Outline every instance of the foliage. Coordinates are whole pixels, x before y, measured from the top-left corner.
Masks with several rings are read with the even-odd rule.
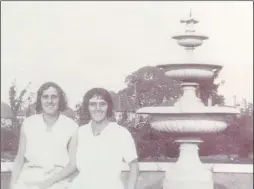
[[[126,87],[116,93],[117,92],[110,91],[114,103],[118,103],[117,99],[120,97],[124,97],[126,99],[134,99],[134,109],[147,106],[158,106],[162,105],[164,99],[173,101],[176,101],[182,93],[180,85],[182,83],[170,79],[166,77],[163,70],[156,67],[148,66],[136,70],[125,78]],[[230,117],[229,122],[229,127],[223,132],[207,135],[202,135],[201,137],[204,141],[204,143],[200,145],[200,155],[205,156],[220,154],[227,154],[225,155],[237,154],[241,157],[246,157],[251,151],[253,154],[253,109],[247,111],[245,107],[239,117]],[[141,161],[148,157],[152,157],[153,160],[158,160],[161,156],[174,158],[178,156],[178,145],[173,141],[177,138],[174,134],[170,133],[157,132],[151,128],[147,121],[139,121],[139,125],[133,120],[127,120],[128,115],[126,109],[123,113],[123,119],[117,122],[130,130],[135,140],[139,155]],[[208,104],[208,97],[212,98],[213,105],[224,105],[224,97],[218,94],[218,88],[225,82],[216,83],[214,82],[217,77],[216,75],[213,81],[200,83],[197,93],[204,103]],[[20,125],[18,118],[18,112],[22,107],[25,100],[23,98],[26,93],[26,89],[22,90],[20,94],[17,95],[15,83],[13,84],[9,90],[11,107],[15,116],[16,126]],[[75,110],[75,119],[80,126],[89,122],[89,116],[83,112],[86,112],[81,103],[77,103]],[[4,132],[8,139],[13,138],[18,139],[17,135],[15,130],[14,135],[8,131],[4,131]],[[15,145],[11,142],[6,142],[10,144],[8,148],[12,149],[12,146],[17,146],[17,142],[14,141]]]
[[[27,93],[27,89],[30,84],[30,81],[28,85],[28,86],[21,91],[19,95],[17,93],[17,89],[15,81],[14,81],[11,86],[9,90],[9,98],[10,106],[12,110],[14,116],[13,117],[12,123],[16,126],[20,126],[19,123],[18,118],[18,114],[24,107],[25,102],[31,100],[31,96],[32,94],[30,93],[27,99],[24,99],[25,94]]]
[[[134,97],[136,100],[136,109],[142,107],[149,106],[153,106],[160,105],[162,102],[165,95],[167,98],[171,97],[175,99],[178,98],[181,92],[180,83],[169,79],[165,76],[164,71],[156,67],[146,66],[148,67],[143,67],[136,71],[126,77],[125,82],[127,86],[128,87],[118,92],[118,94],[125,93],[130,96]]]
[[[88,111],[84,111],[84,107],[83,107],[82,103],[78,103],[75,108],[75,120],[80,126],[88,123],[89,121],[89,116],[86,114],[84,113]]]
[[[157,106],[162,104],[163,98],[170,100],[176,101],[182,93],[180,85],[181,83],[177,81],[172,80],[165,75],[164,70],[154,67],[150,66],[146,66],[139,69],[126,77],[125,82],[127,87],[122,90],[118,92],[118,94],[125,93],[128,95],[135,97],[136,101],[136,108],[147,106]],[[213,105],[218,104],[224,104],[224,97],[218,94],[218,90],[219,86],[223,85],[224,81],[217,84],[213,83],[217,76],[211,81],[207,82],[201,82],[198,91],[200,97],[205,104],[207,104],[208,98],[212,96]]]
[[[247,158],[249,153],[253,153],[253,114],[245,112],[240,116],[236,116],[232,117],[229,121],[229,127],[223,132],[212,134],[203,134],[199,136],[205,141],[200,146],[200,156],[228,155],[228,157],[234,154],[238,155],[239,159],[240,157]],[[149,157],[153,160],[157,160],[161,157],[167,157],[174,158],[178,157],[179,152],[178,145],[174,141],[178,135],[164,132],[158,132],[152,129],[148,123],[140,125],[136,127],[127,127],[132,134],[136,143],[139,155],[140,160],[146,159]]]
[[[1,152],[6,151],[17,151],[18,143],[19,138],[16,135],[16,133],[6,127],[1,127]]]
[[[139,160],[143,160],[149,157],[150,157],[154,160],[158,160],[161,156],[172,157],[177,157],[178,155],[178,149],[176,145],[174,143],[174,137],[170,136],[172,134],[168,133],[158,132],[154,130],[147,124],[146,124],[139,127],[129,127],[129,129],[133,136],[136,144],[139,157]]]
[[[27,87],[24,89],[18,94],[17,93],[17,89],[15,81],[14,81],[11,86],[9,90],[9,100],[11,109],[13,113],[11,130],[6,127],[1,127],[1,136],[2,134],[4,140],[0,140],[2,141],[0,142],[5,144],[1,145],[2,150],[17,150],[18,146],[19,136],[20,131],[20,127],[23,121],[23,117],[19,117],[19,113],[24,107],[24,105],[26,102],[31,100],[31,94],[29,94],[27,99],[24,99],[25,94],[27,94]]]
[[[225,83],[222,81],[216,84],[214,81],[215,80],[217,76],[215,76],[215,78],[211,81],[204,81],[200,83],[198,90],[199,96],[205,105],[207,105],[209,97],[213,98],[212,99],[212,105],[224,105],[224,102],[225,100],[223,95],[219,95],[218,92],[218,88]]]

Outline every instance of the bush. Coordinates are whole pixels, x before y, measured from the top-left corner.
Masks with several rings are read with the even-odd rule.
[[[239,117],[233,117],[228,128],[224,131],[219,133],[209,134],[203,134],[199,136],[203,139],[204,143],[200,144],[200,150],[199,152],[200,156],[228,155],[228,157],[232,155],[236,155],[239,157],[247,158],[249,153],[253,153],[253,136],[252,115],[243,115]],[[145,124],[134,127],[130,127],[129,122],[122,122],[122,125],[129,129],[133,136],[136,143],[137,149],[139,156],[140,160],[143,160],[149,157],[154,160],[157,160],[161,157],[167,157],[174,158],[178,157],[179,151],[179,145],[173,142],[177,138],[177,134],[162,132],[158,132],[152,129],[149,124]]]
[[[1,128],[1,152],[10,151],[15,151],[15,153],[18,149],[19,141],[19,137],[17,131],[17,129],[13,129]]]
[[[23,121],[23,118],[22,117],[18,118],[16,120],[12,120],[12,124],[5,124],[4,120],[3,123],[1,120],[1,152],[8,151],[12,151],[17,152],[19,144],[20,128]]]

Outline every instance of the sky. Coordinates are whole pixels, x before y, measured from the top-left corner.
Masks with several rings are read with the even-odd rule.
[[[100,1],[52,2],[47,1],[41,2],[33,2],[3,1],[1,5],[1,100],[8,103],[8,91],[12,82],[16,80],[18,90],[24,89],[30,81],[29,91],[36,92],[40,85],[48,81],[53,81],[59,84],[66,93],[70,107],[74,107],[81,99],[86,91],[94,87],[102,87],[117,92],[125,87],[125,77],[143,66],[153,66],[172,63],[182,60],[186,53],[184,49],[178,45],[172,36],[184,33],[184,25],[180,24],[180,20],[187,17],[192,8],[192,16],[201,22],[195,25],[196,31],[209,37],[202,45],[195,50],[195,56],[199,62],[213,63],[224,65],[217,81],[225,80],[225,84],[219,88],[219,93],[225,95],[227,105],[232,105],[234,94],[238,99],[245,98],[252,103],[253,93],[253,10],[252,1],[212,2],[206,2],[138,1],[109,1],[104,2]]]

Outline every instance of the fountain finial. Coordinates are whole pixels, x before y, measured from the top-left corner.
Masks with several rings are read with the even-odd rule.
[[[189,23],[197,24],[199,21],[193,18],[192,13],[192,8],[190,8],[189,18],[184,19],[180,20],[180,23],[182,23],[191,24]]]
[[[194,25],[195,23],[196,25],[199,21],[193,18],[192,15],[192,9],[190,8],[189,18],[188,18],[181,20],[180,19],[180,23],[185,23],[186,25],[186,27],[185,32],[187,33],[191,33],[195,32]]]
[[[190,9],[189,17],[185,19],[181,20],[180,19],[180,23],[184,23],[186,24],[185,33],[186,34],[182,34],[174,36],[172,38],[177,40],[179,45],[185,47],[185,48],[188,52],[192,52],[195,48],[201,45],[202,45],[203,40],[209,39],[208,38],[208,37],[203,35],[199,35],[195,33],[195,30],[194,25],[198,23],[199,21],[193,18],[192,13],[192,9]]]

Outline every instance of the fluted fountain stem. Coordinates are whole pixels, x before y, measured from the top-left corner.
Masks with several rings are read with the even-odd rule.
[[[183,94],[180,98],[175,104],[176,108],[177,107],[183,108],[181,107],[188,108],[194,108],[203,107],[204,105],[201,100],[197,97],[196,92],[198,85],[197,83],[188,83],[186,82],[181,85],[183,89]]]

